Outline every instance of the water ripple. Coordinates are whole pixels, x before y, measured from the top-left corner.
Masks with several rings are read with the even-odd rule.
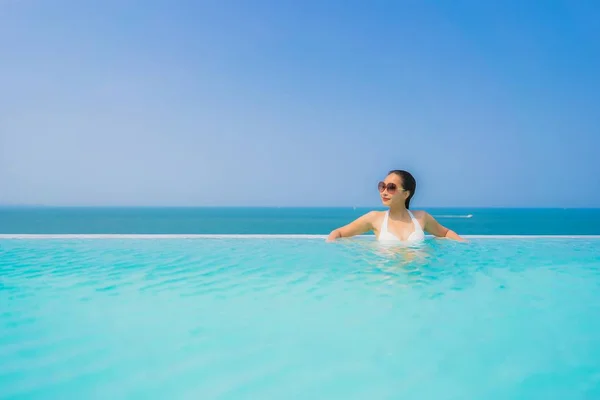
[[[468,244],[432,240],[417,248],[380,247],[375,241],[356,239],[328,245],[320,239],[218,239],[139,240],[129,239],[84,240],[0,240],[0,361],[0,397],[71,398],[74,392],[81,398],[287,398],[292,395],[309,398],[360,398],[364,396],[415,398],[478,398],[543,397],[548,394],[564,398],[590,394],[600,375],[600,337],[597,317],[600,305],[600,240],[474,240]]]

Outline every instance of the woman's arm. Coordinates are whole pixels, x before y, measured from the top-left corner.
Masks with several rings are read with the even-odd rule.
[[[373,223],[376,216],[376,212],[372,211],[366,214],[365,214],[348,224],[342,227],[336,229],[332,231],[329,235],[327,239],[328,242],[333,241],[339,238],[349,237],[362,234],[367,232],[373,229]]]
[[[432,216],[429,213],[425,212],[425,224],[424,231],[425,231],[437,237],[441,237],[459,241],[467,241],[462,238],[455,232],[443,226]]]

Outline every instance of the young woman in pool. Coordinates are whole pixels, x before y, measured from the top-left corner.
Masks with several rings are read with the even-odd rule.
[[[437,237],[447,238],[460,241],[465,241],[453,231],[443,226],[425,211],[417,211],[411,212],[409,209],[410,201],[415,192],[416,182],[414,178],[409,172],[402,170],[392,170],[387,176],[383,182],[379,182],[378,187],[383,204],[388,207],[389,211],[372,211],[363,215],[345,226],[333,230],[326,240],[331,241],[341,238],[363,234],[369,231],[373,231],[379,241],[387,242],[410,243],[424,241],[424,233],[427,232]]]

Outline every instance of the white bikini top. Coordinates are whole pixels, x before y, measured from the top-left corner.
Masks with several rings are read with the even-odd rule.
[[[388,230],[389,209],[385,214],[380,233],[377,241],[394,242],[398,242],[402,243],[409,242],[416,242],[425,240],[425,235],[423,230],[420,224],[411,212],[412,211],[407,210],[410,216],[414,226],[414,230],[409,236],[406,241],[402,241],[389,231]]]

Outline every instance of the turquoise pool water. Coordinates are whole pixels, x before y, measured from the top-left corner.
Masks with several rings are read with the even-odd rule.
[[[600,238],[474,238],[467,244],[429,239],[424,247],[409,249],[380,248],[371,238],[358,238],[328,245],[321,237],[202,237],[71,239],[45,237],[40,239],[0,239],[0,399],[484,399],[600,399]]]

